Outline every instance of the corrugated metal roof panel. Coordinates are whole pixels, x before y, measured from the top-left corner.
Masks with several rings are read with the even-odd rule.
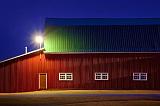
[[[45,38],[44,45],[46,52],[156,52],[160,51],[160,25],[77,25],[57,26],[51,25],[53,26],[46,26],[46,34]],[[54,18],[53,21],[54,23]]]

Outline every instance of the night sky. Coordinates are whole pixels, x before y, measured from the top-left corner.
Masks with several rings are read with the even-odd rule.
[[[0,43],[1,47],[0,54],[0,60],[1,60],[22,54],[24,51],[25,46],[29,46],[28,47],[30,51],[38,48],[33,41],[33,33],[37,32],[38,31],[43,32],[44,28],[44,22],[46,17],[53,18],[159,18],[160,16],[160,0],[0,0]]]

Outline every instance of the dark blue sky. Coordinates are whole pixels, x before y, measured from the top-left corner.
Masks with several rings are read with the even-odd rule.
[[[36,47],[32,40],[32,36],[35,31],[43,31],[45,18],[47,17],[52,18],[86,18],[84,17],[91,18],[98,18],[96,17],[103,18],[155,18],[159,18],[160,16],[160,1],[158,0],[0,0],[0,43],[1,47],[0,54],[0,60],[1,60],[15,56],[24,53],[24,46],[28,46],[29,50],[37,49],[36,48]]]

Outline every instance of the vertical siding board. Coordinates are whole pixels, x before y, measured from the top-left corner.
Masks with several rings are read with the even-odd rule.
[[[13,80],[14,80],[15,85],[14,92],[18,91],[17,90],[17,85],[18,87],[17,82],[17,76],[18,78],[17,73],[17,60],[15,60],[14,67],[14,72],[15,76]]]
[[[96,61],[96,57],[94,55],[92,58],[93,62],[92,66],[93,68],[93,72],[92,70],[93,74],[93,83],[95,87],[96,85],[96,80],[95,82],[94,77],[96,70],[97,62]],[[83,60],[83,59],[82,58],[82,60]]]
[[[125,75],[124,62],[124,57],[121,58],[122,71],[122,89],[126,89],[125,80]]]
[[[68,73],[66,72],[72,73],[73,77],[73,80],[71,81],[66,81],[67,87],[67,89],[72,89],[78,87],[76,85],[77,83],[76,82],[78,78],[78,76],[76,79],[75,74],[76,72],[77,74],[76,63],[77,62],[76,59],[77,59],[75,55],[74,59],[72,56],[69,55],[69,57],[71,57],[71,63],[72,65],[70,69],[68,70],[66,69],[67,65],[66,66],[67,62],[67,56],[64,60],[65,67],[64,68],[64,69],[66,73]],[[62,56],[65,57],[65,55]]]
[[[75,56],[72,61],[73,65],[71,72],[72,72],[73,76],[73,81],[71,81],[71,86],[72,90],[74,87],[76,90],[78,82],[78,78],[77,76],[76,78],[78,71],[76,67],[77,67],[77,57]]]
[[[59,58],[60,64],[60,70],[62,73],[71,72],[71,70],[67,70],[65,69],[65,65],[64,61],[65,63],[65,58],[62,58],[63,56]],[[60,84],[61,88],[68,88],[68,84],[69,85],[67,82],[69,81],[61,81],[61,86]],[[72,65],[73,65],[73,64],[72,63]]]
[[[3,67],[1,63],[0,68],[0,92],[3,92],[3,83],[4,79],[3,81],[3,74],[4,76],[3,71]]]
[[[57,71],[55,72],[57,72],[56,76],[57,74],[56,80],[58,88],[62,88],[60,87],[64,85],[63,84],[62,81],[59,81],[59,73],[63,71],[60,70],[60,64],[61,64],[59,55],[58,58],[55,59],[57,59],[56,64],[57,62],[56,67],[57,65]]]
[[[29,58],[28,63],[29,65],[28,66],[29,70],[28,68],[29,77],[30,83],[29,81],[29,86],[30,90],[33,90],[34,88],[34,81],[31,80],[36,80],[32,77],[34,76],[34,71],[36,70],[33,69],[34,63],[33,62],[33,58]]]
[[[83,61],[83,64],[82,68],[83,66],[82,73],[82,79],[83,77],[82,81],[83,79],[82,85],[83,83],[83,88],[86,89],[88,89],[88,78],[87,65],[87,59],[86,57]]]
[[[30,70],[29,68],[30,72],[30,79],[33,81],[30,82],[30,86],[33,91],[34,89],[34,85],[36,84],[34,84],[36,79],[35,78],[34,76],[36,75],[34,75],[36,70],[35,71],[35,66],[36,64],[34,62],[34,58],[31,58],[30,61]]]
[[[2,92],[5,92],[5,68],[3,63],[2,65],[2,81],[3,79],[2,83],[3,87],[2,85]]]
[[[0,92],[3,92],[3,86],[4,88],[3,81],[4,81],[3,76],[4,76],[3,71],[3,64],[1,64],[0,67]]]
[[[52,71],[54,72],[54,67],[52,71],[49,71],[49,67],[48,68],[49,61],[44,54],[43,57],[44,60],[43,61],[44,61],[44,67],[43,67],[44,72],[47,72],[47,75],[48,77],[47,77],[48,82],[47,82],[47,89],[50,89],[53,88],[53,85],[51,84],[51,80],[52,80],[52,82],[54,82],[54,76],[52,77],[52,74],[51,73],[52,73]],[[54,60],[53,61],[54,61]],[[54,74],[53,75],[54,75]]]
[[[131,89],[129,85],[131,82],[132,78],[132,74],[130,74],[130,67],[129,69],[130,63],[129,64],[128,60],[127,56],[123,57],[125,58],[124,62],[125,61],[124,63],[125,67],[125,85],[126,89]]]
[[[22,61],[23,60],[19,59],[18,70],[18,79],[19,77],[18,82],[18,89],[21,93],[22,91],[22,85],[23,87],[22,83],[23,79],[22,81],[23,74],[22,76],[23,72],[22,74],[23,67],[22,66]]]
[[[157,71],[160,68],[159,66],[160,65],[159,62],[157,60],[159,57],[157,57],[155,58],[154,56],[153,60],[150,61],[150,64],[151,64],[151,68],[154,73],[153,74],[155,75],[153,77],[151,77],[154,82],[154,86],[153,89],[157,89],[158,88],[157,85],[159,85],[157,82],[159,82],[159,80],[160,80],[159,75],[160,75],[160,72],[159,71]],[[152,61],[154,61],[153,63]],[[157,62],[158,64],[156,64]],[[154,65],[156,65],[155,67]],[[156,58],[158,58],[156,59]],[[154,79],[155,78],[155,80]]]
[[[29,56],[25,58],[25,69],[26,67],[25,73],[26,79],[25,77],[26,83],[25,91],[30,89],[31,85],[31,82],[30,79],[31,81],[30,76],[30,72],[31,74],[30,67],[30,60]]]
[[[3,81],[4,79],[3,84],[3,91],[6,92],[5,88],[6,89],[5,85],[6,87],[6,83],[4,82],[6,82],[5,77],[5,64],[3,64]]]
[[[122,55],[120,64],[121,68],[121,74],[122,72],[121,76],[122,74],[121,81],[121,89],[125,89],[125,83],[124,85],[125,77],[124,69],[125,71],[124,66],[124,57]]]
[[[59,68],[59,64],[60,64],[57,58],[55,60],[55,77],[56,75],[55,80],[55,84],[56,88],[59,88],[59,85],[57,84],[60,84],[59,79],[59,71],[60,73]],[[57,57],[59,56],[54,56]]]
[[[58,82],[59,73],[58,72],[58,67],[57,69],[58,65],[57,57],[54,62],[55,66],[55,88],[58,88],[58,84],[61,82]],[[56,57],[56,56],[55,55],[55,57]]]
[[[88,78],[89,84],[89,89],[93,88],[93,82],[92,81],[94,77],[93,78],[94,74],[92,72],[93,68],[92,70],[92,60],[91,56],[88,56],[88,67],[89,79]]]
[[[30,60],[29,56],[27,56],[25,62],[26,60],[25,68],[26,66],[26,73],[25,71],[26,75],[26,86],[25,91],[30,89],[30,73],[29,68],[30,70],[29,66],[30,68],[29,63],[29,58]]]
[[[79,84],[79,78],[78,73],[79,75],[78,64],[79,66],[78,61],[78,59],[76,55],[75,58],[73,60],[73,70],[72,71],[73,75],[73,79],[72,84],[73,82],[72,87],[73,88],[77,89]]]
[[[21,71],[22,75],[21,79],[22,77],[21,81],[23,81],[21,83],[22,91],[24,91],[26,86],[26,83],[22,83],[27,81],[25,80],[26,78],[26,69],[25,64],[26,66],[25,59],[23,59],[22,62],[22,66],[20,67],[22,67]],[[22,71],[23,71],[23,72],[22,73]]]
[[[45,55],[43,53],[43,60],[42,60],[44,64],[43,68],[44,72],[47,72],[47,77],[48,75],[47,80],[47,89],[50,89],[54,87],[50,84],[52,79],[52,83],[54,81],[54,77],[50,76],[53,75],[50,73],[53,73],[49,71],[48,66],[48,61],[50,60],[47,60]],[[54,69],[53,70],[54,72]]]
[[[89,71],[88,67],[89,69],[88,65],[89,65],[88,61],[88,57],[86,57],[84,64],[85,62],[85,73],[84,74],[85,78],[85,82],[86,86],[85,84],[86,89],[89,89],[89,80],[90,82],[89,75]]]
[[[23,83],[23,87],[22,91],[26,91],[27,87],[27,83],[28,85],[27,80],[27,60],[28,59],[24,58],[23,63],[23,69],[20,71],[24,71],[22,72],[23,74],[23,82],[27,82],[25,83]]]
[[[7,73],[6,69],[6,65],[4,65],[4,92],[7,92],[8,88],[7,87],[8,82],[7,81],[8,76]]]
[[[156,89],[155,84],[156,84],[157,77],[155,73],[155,68],[157,68],[157,65],[155,67],[153,67],[152,63],[150,58],[149,65],[151,66],[149,67],[151,71],[151,76],[150,77],[151,80],[150,80],[150,84],[152,84],[152,89]],[[154,57],[152,58],[152,61],[154,60]],[[156,79],[154,80],[154,78]],[[153,63],[154,64],[155,62]],[[152,76],[152,77],[151,77]],[[152,81],[153,81],[153,82]],[[153,84],[152,83],[153,83]]]
[[[10,91],[9,88],[9,80],[10,78],[8,70],[9,71],[10,71],[8,67],[9,67],[9,65],[5,65],[5,73],[4,71],[5,75],[4,74],[5,78],[5,92],[9,92]]]
[[[159,78],[160,73],[159,68],[160,70],[160,62],[159,61],[160,55],[158,59],[157,57],[156,61],[159,63],[157,65],[156,63],[155,72],[157,78],[156,83],[155,87],[156,86],[159,90],[160,87],[159,84],[160,86],[160,76]],[[154,63],[154,65],[155,65],[155,64]],[[158,72],[158,73],[157,74],[157,72]],[[157,87],[157,85],[158,85],[158,86]]]
[[[11,92],[14,92],[15,90],[15,81],[16,77],[15,79],[15,73],[14,66],[15,62],[11,63],[11,70],[10,68],[11,74]]]
[[[154,77],[151,78],[155,81],[155,83],[154,88],[159,89],[160,87],[156,85],[160,85],[160,79],[159,74],[160,76],[160,71],[158,71],[160,68],[159,55],[158,57],[154,57],[153,61],[152,62],[152,68],[154,71]],[[159,64],[156,64],[157,63]],[[154,80],[154,78],[155,78],[155,79]]]
[[[29,90],[33,90],[33,80],[32,82],[33,78],[32,80],[33,76],[33,72],[34,70],[32,68],[33,63],[32,58],[29,58],[28,61],[28,72],[29,74],[28,78],[29,82],[28,81],[29,85],[28,83]]]
[[[109,84],[110,82],[109,86],[110,88],[109,89],[113,88],[112,87],[112,82],[114,74],[113,76],[112,71],[112,66],[111,61],[112,63],[111,59],[112,61],[112,54],[111,56],[107,55],[106,59],[107,59],[106,63],[107,61],[106,65],[107,63],[107,68],[109,71]]]
[[[49,86],[49,88],[53,88],[53,86],[56,87],[54,86],[55,84],[57,73],[55,73],[56,71],[55,66],[54,62],[55,64],[54,57],[52,61],[51,60],[47,60],[49,61],[48,66],[50,67],[48,71],[48,78],[50,79],[49,82],[48,88]]]
[[[2,76],[2,66],[0,64],[0,92],[2,92],[3,85],[2,84],[3,81]]]
[[[47,59],[47,56],[46,58],[46,65],[48,65],[44,67],[47,67],[48,77],[49,80],[48,85],[49,89],[53,87],[55,88],[57,85],[56,86],[57,78],[56,80],[57,76],[56,78],[57,74],[56,71],[57,73],[57,68],[55,59],[52,57],[52,62],[51,59]],[[53,74],[55,75],[52,75]],[[54,85],[53,86],[53,84],[54,84]]]
[[[38,90],[39,82],[39,74],[37,73],[44,73],[44,71],[42,69],[42,64],[41,66],[42,61],[43,57],[42,59],[43,56],[41,54],[41,57],[39,52],[38,54],[35,58],[35,63],[37,63],[36,67],[35,76],[36,81],[35,82],[35,90]],[[45,72],[46,74],[46,71]]]
[[[112,66],[112,70],[111,68],[112,72],[112,76],[113,74],[112,79],[112,88],[114,89],[118,89],[116,88],[117,86],[117,82],[116,78],[117,74],[115,70],[116,66],[115,62],[115,58],[114,55],[111,62]]]

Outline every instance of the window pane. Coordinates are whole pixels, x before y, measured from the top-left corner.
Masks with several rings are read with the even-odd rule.
[[[139,73],[134,73],[134,76],[139,76]]]
[[[72,79],[72,77],[71,76],[67,76],[67,79]]]
[[[96,76],[101,76],[101,73],[96,73]]]
[[[109,77],[105,76],[102,76],[102,79],[107,79]]]
[[[103,73],[102,76],[106,76],[107,74],[108,73]]]
[[[101,79],[101,76],[96,76],[96,79]]]
[[[65,74],[60,74],[61,76],[65,76]]]
[[[141,76],[146,76],[148,74],[144,73],[141,73]]]
[[[146,80],[147,78],[147,76],[141,76],[142,81],[143,80]]]
[[[65,79],[65,76],[60,76],[60,79]]]
[[[73,74],[66,74],[67,76],[71,76]]]
[[[139,76],[134,76],[134,79],[139,79]]]

